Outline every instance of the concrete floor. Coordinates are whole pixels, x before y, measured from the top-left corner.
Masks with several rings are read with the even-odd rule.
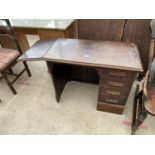
[[[85,83],[73,82],[69,82],[66,86],[62,95],[60,103],[56,103],[54,90],[51,78],[47,71],[45,62],[28,62],[30,68],[32,73],[32,77],[30,79],[25,72],[18,81],[14,85],[18,93],[15,97],[11,92],[3,79],[0,80],[0,98],[2,99],[2,103],[0,103],[0,135],[17,134],[73,134],[106,135],[118,135],[122,134],[129,135],[131,128],[131,119],[133,100],[133,93],[135,88],[135,84],[134,84],[127,102],[125,110],[123,114],[119,115],[105,112],[101,112],[96,110],[96,105],[98,89],[98,85],[89,84]],[[155,134],[155,119],[149,115],[137,133],[138,134]],[[28,36],[31,46],[38,38],[35,36]],[[21,69],[22,65],[21,63],[14,68],[14,72],[18,72]]]

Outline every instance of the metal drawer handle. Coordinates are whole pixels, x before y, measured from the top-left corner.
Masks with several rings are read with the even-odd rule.
[[[119,103],[119,101],[118,100],[110,99],[106,98],[105,101],[108,102],[115,103]]]
[[[108,81],[108,84],[112,86],[124,87],[123,86],[125,85],[121,82]]]
[[[112,71],[111,70],[110,75],[114,76],[125,77],[126,75],[126,73],[124,72],[120,72]]]
[[[113,91],[108,90],[107,92],[106,90],[107,94],[114,95],[118,95],[116,96],[120,95],[120,92],[114,91]]]

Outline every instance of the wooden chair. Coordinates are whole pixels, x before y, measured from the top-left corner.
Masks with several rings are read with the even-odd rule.
[[[155,41],[153,38],[155,38],[155,20],[152,20],[150,25],[151,27],[152,33],[152,39],[150,45],[149,59],[148,64],[148,68],[146,74],[144,78],[144,81],[142,85],[142,90],[140,90],[139,85],[137,85],[135,93],[134,103],[133,110],[133,114],[132,125],[131,134],[135,134],[136,131],[142,123],[143,123],[147,116],[149,114],[153,116],[155,116],[155,62],[154,55],[155,45]]]
[[[0,26],[0,43],[2,48],[0,48],[0,72],[7,83],[13,94],[15,94],[17,93],[13,86],[14,82],[26,71],[27,71],[29,78],[31,75],[30,71],[26,62],[23,62],[24,66],[24,69],[18,74],[14,74],[11,68],[12,67],[16,64],[17,64],[17,61],[16,61],[18,58],[22,53],[20,46],[14,34],[10,28],[8,27]],[[9,81],[9,79],[7,77],[7,73],[11,73],[11,74],[16,76],[13,81]]]

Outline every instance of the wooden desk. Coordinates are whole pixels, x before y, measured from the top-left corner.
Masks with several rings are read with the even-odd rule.
[[[53,82],[56,94],[56,99],[59,103],[62,92],[65,86],[68,81],[75,80],[74,76],[73,67],[88,67],[89,69],[93,69],[97,71],[98,75],[99,88],[97,105],[97,109],[102,111],[106,111],[120,114],[123,112],[125,105],[127,99],[133,82],[138,72],[142,72],[143,70],[138,50],[135,44],[118,42],[112,41],[92,41],[88,40],[68,39],[56,39],[58,40],[39,41],[23,55],[19,59],[19,61],[36,60],[43,60],[47,62],[48,66]]]
[[[20,44],[23,52],[24,52],[29,48],[29,44],[26,35],[29,34],[37,35],[39,36],[41,40],[47,39],[64,38],[77,38],[76,25],[76,21],[72,19],[10,19],[10,21],[14,31],[16,34]]]

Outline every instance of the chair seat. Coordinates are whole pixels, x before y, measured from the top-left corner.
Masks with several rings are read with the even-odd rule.
[[[145,108],[150,114],[155,115],[155,85],[152,85],[152,86],[148,88],[148,99],[149,101],[145,104]]]
[[[0,48],[0,72],[2,72],[12,63],[20,56],[20,53],[16,50],[8,49],[4,48]]]

